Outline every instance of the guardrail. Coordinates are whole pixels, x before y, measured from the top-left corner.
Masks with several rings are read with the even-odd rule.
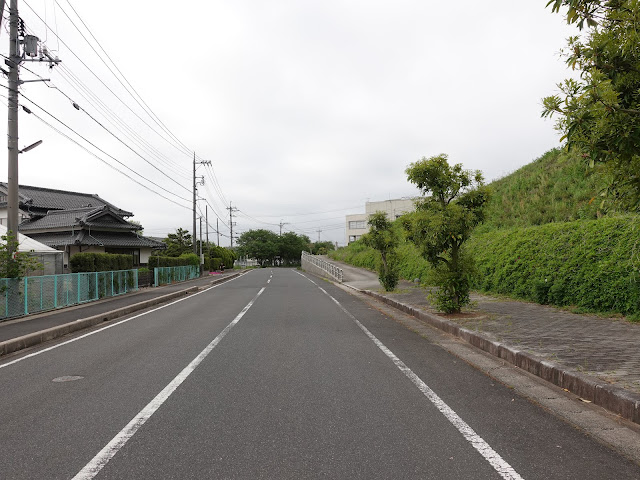
[[[343,282],[343,270],[335,265],[318,256],[302,251],[301,264],[303,269],[307,269],[323,276],[327,276],[339,282]]]
[[[27,315],[97,300],[101,298],[116,296],[132,291],[138,290],[138,270],[129,270],[64,274],[26,277],[21,279],[7,278],[0,279],[0,319]]]
[[[200,270],[198,266],[188,265],[190,266],[166,267],[154,267],[154,286],[158,286],[168,284],[180,282],[200,277]]]

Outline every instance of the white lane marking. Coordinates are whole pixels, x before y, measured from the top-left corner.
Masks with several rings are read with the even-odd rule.
[[[423,381],[405,364],[361,323],[356,317],[346,310],[342,304],[321,287],[305,275],[296,272],[318,287],[325,294],[349,317],[355,322],[358,326],[374,343],[389,358],[434,405],[445,417],[484,458],[500,475],[504,480],[523,480],[521,476],[482,438]]]
[[[215,347],[240,320],[263,292],[267,288],[263,286],[257,294],[222,332],[186,367],[148,404],[77,474],[73,478],[73,480],[86,480],[93,479],[127,442],[162,405],[208,355]]]
[[[148,311],[120,321],[113,323],[101,328],[71,339],[32,353],[0,365],[0,369],[4,368],[30,358],[47,352],[82,339],[94,335],[103,331],[125,323],[135,319],[155,312],[173,305],[180,302],[191,299],[197,295],[201,294],[235,280],[241,277],[236,277],[226,281],[212,286],[204,290]]]

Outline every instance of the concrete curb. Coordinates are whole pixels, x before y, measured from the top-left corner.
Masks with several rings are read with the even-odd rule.
[[[183,290],[164,295],[89,317],[53,327],[9,340],[0,343],[0,357],[11,353],[55,339],[73,332],[88,328],[103,322],[113,320],[138,311],[196,292],[203,287],[197,286],[193,286]],[[212,285],[238,277],[242,273],[237,273],[231,275],[215,279],[209,283]]]
[[[361,290],[350,287],[379,300],[401,311],[417,318],[437,328],[460,338],[473,345],[524,370],[571,392],[622,417],[640,425],[640,395],[577,372],[571,371],[564,367],[532,354],[518,350],[490,339],[481,333],[471,331],[436,315],[431,314],[368,290]]]

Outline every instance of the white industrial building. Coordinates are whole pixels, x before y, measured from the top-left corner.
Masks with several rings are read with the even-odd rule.
[[[346,240],[347,244],[357,240],[364,234],[370,230],[367,224],[369,216],[374,213],[380,211],[384,212],[389,220],[393,221],[404,214],[415,210],[414,198],[403,198],[401,199],[393,199],[381,201],[369,202],[365,203],[365,214],[354,214],[346,216]]]

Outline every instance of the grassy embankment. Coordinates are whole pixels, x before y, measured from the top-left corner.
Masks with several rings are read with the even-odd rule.
[[[479,275],[476,290],[561,306],[573,306],[577,311],[625,314],[631,319],[640,320],[640,217],[622,212],[604,214],[601,210],[600,192],[608,182],[599,171],[586,168],[581,160],[558,150],[552,150],[530,164],[507,176],[492,183],[493,197],[487,208],[486,221],[475,231],[467,246],[476,260]],[[419,277],[424,284],[430,284],[430,267],[413,245],[403,241],[399,250],[401,277],[411,280]],[[334,258],[371,269],[375,267],[375,252],[357,242],[332,254]]]

